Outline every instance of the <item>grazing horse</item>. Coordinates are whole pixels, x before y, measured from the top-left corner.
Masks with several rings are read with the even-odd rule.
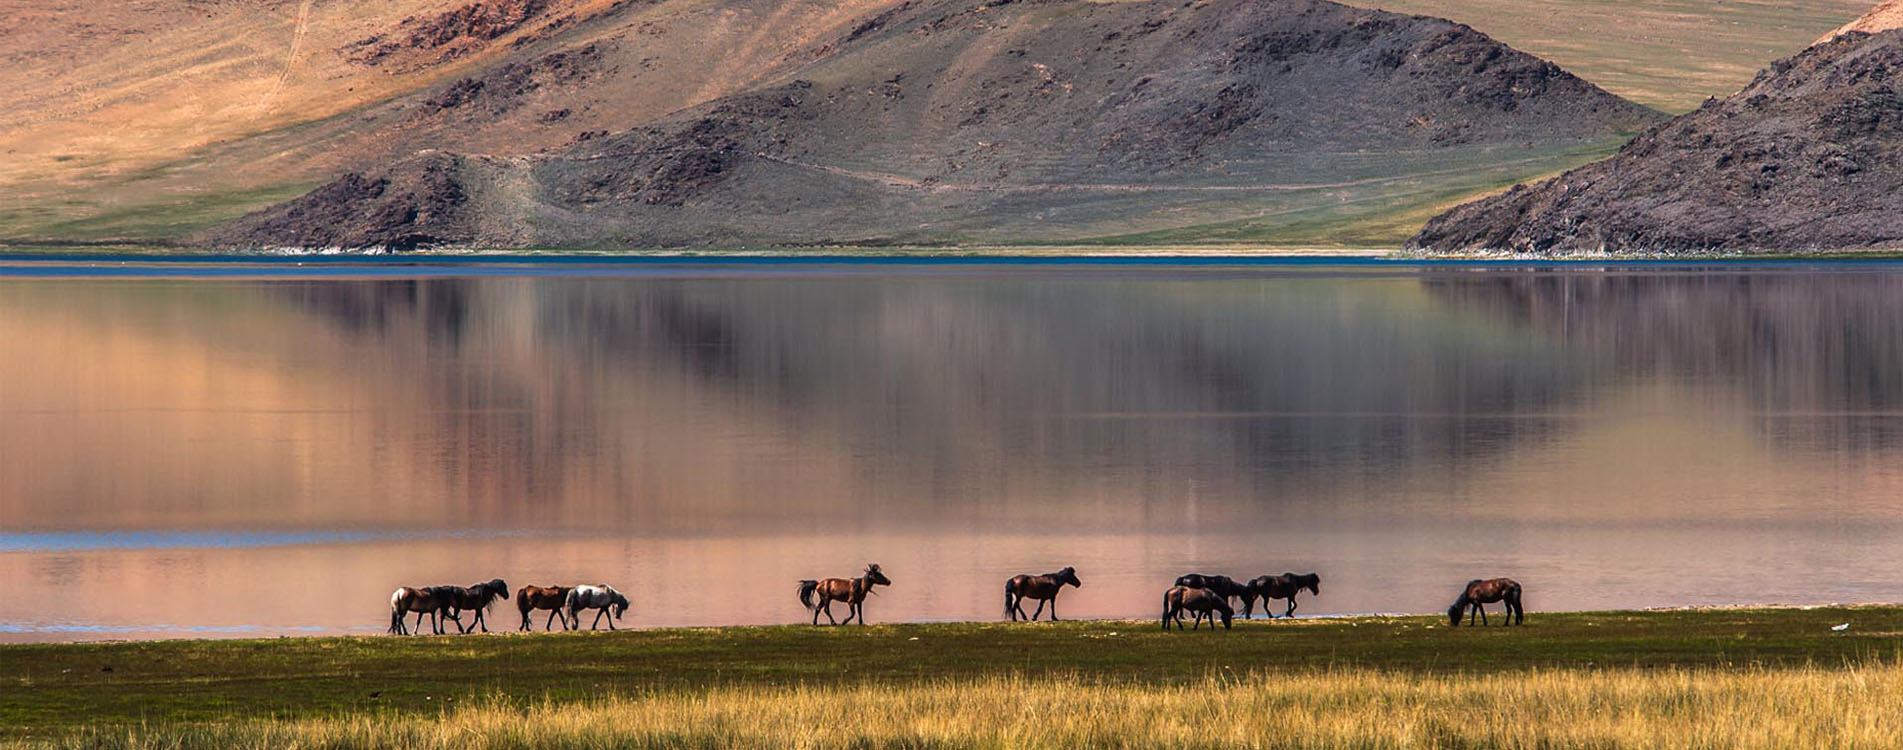
[[[1254,604],[1259,597],[1262,601],[1265,612],[1272,620],[1274,616],[1268,609],[1269,599],[1284,599],[1288,601],[1284,616],[1291,618],[1297,607],[1296,594],[1304,588],[1319,596],[1319,576],[1315,573],[1301,574],[1285,573],[1278,576],[1260,576],[1250,581],[1246,586],[1247,591],[1242,598],[1245,619],[1251,618]]]
[[[455,617],[447,613],[453,606],[444,587],[425,587],[421,588],[401,587],[394,591],[390,599],[391,619],[387,632],[407,636],[412,630],[421,635],[420,625],[425,613],[431,617],[433,632],[438,635],[445,634],[441,621],[446,616]],[[417,614],[415,627],[406,628],[403,621],[406,614],[413,612]]]
[[[457,621],[459,632],[467,634],[479,626],[487,634],[485,612],[494,602],[507,599],[509,590],[506,582],[498,578],[468,587],[452,586],[432,587],[447,599],[447,606],[451,611],[450,618]],[[460,612],[465,610],[476,612],[474,622],[465,627],[460,620]]]
[[[591,626],[591,630],[597,629],[603,616],[609,613],[609,608],[613,607],[613,613],[608,622],[611,630],[615,630],[614,621],[621,618],[629,606],[629,599],[605,583],[594,585],[578,585],[569,589],[564,598],[565,621],[575,629],[579,630],[579,611],[587,609],[595,609],[599,611]]]
[[[1228,600],[1234,598],[1246,598],[1248,594],[1248,587],[1233,580],[1230,576],[1192,573],[1178,577],[1173,585],[1191,588],[1206,589]]]
[[[1163,602],[1164,606],[1161,621],[1163,629],[1168,630],[1172,619],[1181,630],[1181,614],[1186,611],[1194,614],[1192,631],[1198,628],[1206,616],[1214,629],[1214,614],[1220,613],[1225,630],[1232,628],[1233,609],[1222,595],[1209,589],[1177,585],[1166,591]]]
[[[545,630],[552,630],[552,624],[565,606],[569,587],[558,586],[544,587],[529,585],[517,591],[515,601],[522,618],[519,630],[532,632],[532,623],[529,614],[534,610],[549,610],[550,614],[545,625]],[[569,625],[567,619],[563,617],[564,629],[568,631]]]
[[[863,576],[851,579],[833,578],[800,581],[798,595],[802,604],[813,612],[812,624],[816,626],[819,614],[823,611],[832,625],[841,625],[830,613],[830,605],[834,600],[846,602],[849,606],[849,613],[845,623],[851,623],[855,617],[864,625],[862,604],[866,597],[874,592],[874,586],[881,585],[891,586],[891,582],[881,571],[877,563],[868,565]]]
[[[1504,601],[1507,612],[1506,625],[1524,624],[1524,611],[1521,601],[1522,587],[1517,581],[1506,578],[1484,580],[1476,579],[1467,583],[1461,595],[1448,609],[1450,627],[1457,627],[1464,613],[1472,626],[1473,613],[1478,612],[1482,626],[1487,625],[1484,604]]]
[[[1026,598],[1036,599],[1041,602],[1028,619],[1035,621],[1048,601],[1051,608],[1051,621],[1057,621],[1055,599],[1065,583],[1081,588],[1081,582],[1075,574],[1074,567],[1067,566],[1058,571],[1041,575],[1017,575],[1008,580],[1005,587],[1005,611],[1012,621],[1016,621],[1025,614],[1021,611],[1021,603]]]

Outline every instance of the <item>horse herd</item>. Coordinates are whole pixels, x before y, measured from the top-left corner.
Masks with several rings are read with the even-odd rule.
[[[1190,615],[1192,631],[1207,621],[1213,630],[1219,616],[1225,629],[1231,628],[1235,609],[1230,600],[1240,600],[1245,620],[1251,618],[1258,599],[1270,619],[1277,617],[1268,609],[1270,599],[1286,599],[1285,618],[1292,618],[1297,608],[1296,596],[1302,589],[1319,596],[1320,576],[1315,573],[1260,576],[1243,583],[1224,575],[1193,573],[1179,576],[1163,596],[1162,627],[1183,630],[1183,615]],[[483,613],[495,602],[508,599],[509,587],[501,578],[469,586],[402,587],[392,593],[389,632],[397,634],[421,633],[422,619],[429,615],[434,634],[444,634],[443,619],[454,621],[459,632],[488,631]],[[532,613],[541,609],[551,612],[543,628],[549,631],[559,615],[566,630],[580,629],[580,613],[589,610],[597,611],[590,629],[597,629],[605,615],[612,631],[629,606],[629,599],[606,584],[567,586],[525,586],[514,593],[521,620],[518,630],[532,631]],[[893,585],[877,564],[869,564],[859,577],[801,580],[797,590],[800,603],[811,612],[814,626],[822,613],[833,626],[854,622],[864,625],[863,602],[880,586]],[[1038,619],[1049,605],[1049,620],[1057,621],[1057,597],[1064,586],[1082,587],[1073,566],[1041,575],[1016,575],[1005,583],[1004,612],[1011,621]],[[1484,605],[1503,601],[1508,625],[1524,623],[1520,584],[1508,578],[1470,580],[1447,611],[1450,626],[1458,626],[1464,616],[1472,626],[1476,614],[1483,626],[1488,624]],[[830,608],[833,602],[844,602],[849,610],[843,622],[834,618]],[[1037,608],[1026,618],[1022,606],[1025,599],[1037,600]],[[464,625],[461,614],[473,611],[475,620]],[[405,627],[405,616],[415,613],[415,625]]]

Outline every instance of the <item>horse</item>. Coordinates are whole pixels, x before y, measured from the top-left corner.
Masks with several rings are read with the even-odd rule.
[[[1246,585],[1238,583],[1228,576],[1193,573],[1179,576],[1174,585],[1190,588],[1206,589],[1228,600],[1234,598],[1247,598],[1248,590]]]
[[[1469,625],[1472,625],[1473,613],[1477,612],[1483,626],[1488,624],[1484,604],[1503,601],[1507,611],[1506,625],[1524,624],[1524,611],[1521,601],[1522,587],[1518,582],[1507,578],[1486,579],[1476,579],[1467,583],[1462,593],[1448,610],[1450,627],[1457,627],[1464,613],[1468,617]]]
[[[1274,615],[1268,611],[1268,600],[1273,599],[1284,599],[1288,601],[1284,616],[1291,619],[1297,607],[1296,594],[1304,588],[1319,596],[1319,576],[1315,573],[1301,574],[1285,573],[1278,576],[1259,576],[1245,585],[1247,592],[1242,598],[1245,619],[1251,618],[1254,604],[1259,597],[1262,601],[1266,613],[1272,620]]]
[[[874,593],[874,586],[881,585],[891,586],[891,582],[882,572],[877,563],[868,565],[863,576],[851,579],[833,578],[800,581],[797,593],[802,604],[813,612],[812,624],[816,626],[819,614],[823,611],[832,625],[841,625],[830,613],[830,605],[834,600],[846,602],[849,606],[849,614],[844,623],[851,623],[856,616],[862,626],[864,623],[862,603],[868,595]]]
[[[467,634],[479,626],[487,634],[485,610],[496,601],[507,599],[509,590],[506,582],[499,578],[467,587],[455,586],[431,587],[446,598],[446,605],[453,612],[448,616],[457,622],[459,632]],[[460,619],[461,610],[475,611],[475,622],[464,627]]]
[[[1233,609],[1222,595],[1209,589],[1177,585],[1166,591],[1163,602],[1164,606],[1161,621],[1163,629],[1167,631],[1173,619],[1178,630],[1181,630],[1181,612],[1188,611],[1194,615],[1192,630],[1199,628],[1203,619],[1207,616],[1214,630],[1214,613],[1220,613],[1225,630],[1232,628]]]
[[[1074,567],[1067,566],[1058,571],[1041,575],[1017,575],[1008,580],[1005,586],[1005,612],[1012,622],[1023,616],[1020,603],[1027,597],[1041,601],[1030,617],[1029,621],[1035,621],[1048,601],[1051,608],[1051,621],[1057,621],[1055,599],[1065,583],[1081,588],[1081,581],[1076,577]]]
[[[629,606],[629,600],[618,591],[604,583],[593,585],[577,585],[568,590],[564,599],[565,620],[567,625],[572,625],[573,629],[579,629],[579,611],[586,609],[597,609],[598,613],[591,626],[591,630],[597,629],[603,616],[608,614],[612,606],[613,614],[609,621],[611,631],[616,629],[613,621],[621,618]]]
[[[558,586],[544,587],[529,585],[517,591],[515,601],[522,618],[519,630],[532,632],[532,623],[529,614],[534,610],[549,610],[550,614],[545,625],[545,630],[552,630],[552,624],[564,608],[569,587]],[[563,617],[564,629],[568,631],[569,625],[567,619]]]
[[[402,587],[395,590],[390,598],[391,618],[387,632],[402,635],[408,635],[413,630],[420,635],[420,624],[425,614],[431,615],[433,632],[438,635],[445,634],[440,621],[446,616],[456,619],[454,615],[446,614],[453,606],[445,586],[416,588]],[[410,629],[404,626],[404,616],[411,612],[417,613],[416,625]]]

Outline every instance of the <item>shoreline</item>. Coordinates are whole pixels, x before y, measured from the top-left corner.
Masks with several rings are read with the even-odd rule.
[[[386,633],[378,624],[363,624],[345,632],[319,632],[325,626],[286,626],[273,630],[306,630],[303,635],[280,632],[271,636],[182,636],[178,638],[90,638],[86,640],[0,640],[0,654],[23,647],[65,647],[75,645],[135,645],[142,643],[277,643],[288,641],[345,640],[458,640],[467,636],[498,636],[516,638],[569,634],[569,630],[533,630],[524,633],[507,626],[493,626],[490,632],[476,632],[398,636]],[[1763,602],[1759,603],[1696,603],[1627,609],[1540,609],[1527,615],[1565,615],[1569,617],[1627,617],[1657,613],[1750,613],[1769,615],[1815,611],[1903,611],[1903,602],[1838,602],[1816,603]],[[616,630],[576,630],[582,634],[593,632],[625,634],[704,634],[711,632],[769,630],[832,630],[833,626],[796,621],[753,624],[658,624],[654,626],[619,625]],[[1307,624],[1348,624],[1355,627],[1360,622],[1413,621],[1417,619],[1441,619],[1443,613],[1333,613],[1273,619],[1274,626],[1303,626]],[[867,628],[939,628],[943,625],[985,629],[989,626],[1042,626],[1051,622],[961,621],[957,619],[914,619],[910,621],[874,621]],[[1118,626],[1140,628],[1157,624],[1155,617],[1082,617],[1057,622],[1066,626]],[[187,632],[200,628],[209,634],[267,628],[258,626],[190,626],[172,624],[152,628],[151,632]],[[1234,624],[1270,624],[1266,616],[1247,620],[1238,612]],[[62,630],[0,630],[0,634],[30,634]],[[56,628],[90,628],[84,624],[69,624]],[[859,624],[846,624],[845,630],[857,629]],[[502,611],[505,603],[498,603],[495,613]],[[129,632],[139,632],[135,626],[128,626]]]

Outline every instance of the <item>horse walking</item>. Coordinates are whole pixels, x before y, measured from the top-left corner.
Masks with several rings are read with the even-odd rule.
[[[1208,618],[1214,632],[1214,614],[1221,614],[1224,629],[1232,628],[1233,609],[1228,603],[1226,598],[1217,592],[1207,589],[1177,585],[1166,591],[1163,602],[1164,606],[1161,621],[1163,629],[1167,631],[1172,620],[1181,631],[1181,614],[1186,611],[1193,614],[1193,630],[1199,628],[1204,618]]]
[[[565,621],[575,629],[579,630],[579,612],[591,608],[599,611],[591,626],[591,630],[598,629],[601,619],[612,607],[613,613],[608,622],[611,630],[616,630],[614,621],[622,618],[629,605],[629,599],[605,583],[594,585],[577,585],[568,590],[564,599]]]
[[[420,624],[426,614],[431,617],[433,633],[439,635],[445,634],[441,621],[446,616],[455,619],[455,615],[447,613],[452,607],[449,594],[444,589],[449,587],[401,587],[395,590],[390,598],[391,618],[387,632],[406,636],[412,632],[421,633]],[[405,628],[404,616],[413,612],[417,615],[415,627]]]
[[[459,632],[466,634],[478,627],[485,633],[489,632],[486,627],[485,612],[494,602],[507,599],[509,590],[506,582],[499,578],[467,587],[455,586],[432,587],[447,600],[446,604],[452,613],[448,616],[457,622]],[[475,621],[465,627],[460,619],[460,612],[466,610],[475,612]]]
[[[535,610],[548,610],[550,614],[545,624],[545,630],[552,630],[552,624],[565,607],[569,587],[557,586],[546,587],[527,585],[517,591],[515,601],[521,616],[521,623],[518,630],[532,632],[531,612]],[[569,629],[568,619],[562,618],[565,630]]]
[[[1507,578],[1486,579],[1476,579],[1468,583],[1461,594],[1448,610],[1450,627],[1457,627],[1465,614],[1471,627],[1474,613],[1478,613],[1482,626],[1488,625],[1484,604],[1504,601],[1506,612],[1506,625],[1524,624],[1524,610],[1521,603],[1522,587],[1518,582]]]
[[[1251,618],[1255,601],[1260,597],[1266,614],[1273,620],[1274,616],[1268,609],[1269,599],[1287,599],[1287,606],[1283,617],[1292,618],[1297,607],[1296,594],[1303,589],[1309,589],[1313,595],[1319,595],[1319,576],[1315,573],[1301,574],[1285,573],[1278,576],[1260,576],[1246,584],[1246,592],[1242,598],[1245,619]]]
[[[1056,597],[1066,583],[1081,588],[1081,582],[1075,574],[1074,567],[1067,566],[1058,571],[1041,575],[1017,575],[1008,580],[1005,586],[1005,613],[1014,622],[1024,615],[1021,608],[1022,601],[1026,598],[1040,600],[1037,608],[1028,619],[1035,622],[1047,602],[1051,608],[1050,621],[1058,621],[1056,610]]]
[[[891,582],[881,571],[877,563],[868,565],[863,576],[849,579],[833,578],[800,581],[798,595],[802,604],[813,612],[812,624],[816,626],[819,615],[823,611],[832,625],[841,625],[830,613],[830,604],[834,601],[845,601],[849,606],[849,614],[844,623],[850,623],[857,617],[861,625],[865,625],[862,604],[868,595],[874,593],[874,586],[881,585],[891,586]]]

